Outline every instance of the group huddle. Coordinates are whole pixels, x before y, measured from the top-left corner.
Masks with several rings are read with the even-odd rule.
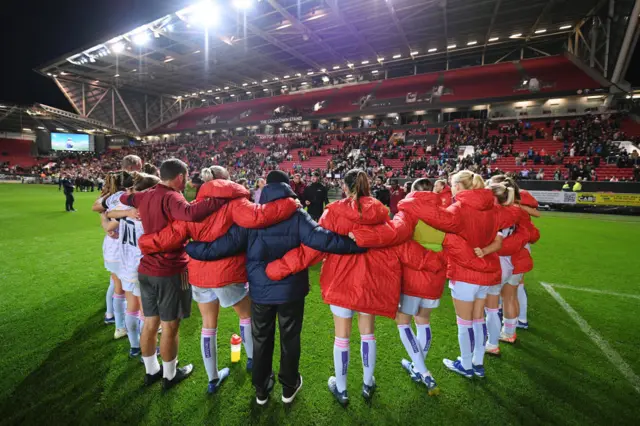
[[[131,358],[140,356],[145,366],[144,384],[149,386],[161,379],[165,391],[192,374],[193,365],[177,366],[179,323],[190,315],[192,299],[196,301],[202,316],[201,351],[208,378],[208,393],[215,393],[229,374],[229,368],[218,369],[217,328],[219,308],[233,307],[239,318],[239,328],[258,404],[266,404],[276,382],[272,366],[276,321],[280,331],[281,361],[278,375],[284,403],[292,403],[303,384],[299,369],[305,298],[309,291],[308,267],[321,262],[320,284],[322,297],[333,315],[335,330],[333,353],[335,375],[328,379],[329,391],[342,406],[348,404],[347,381],[353,316],[357,314],[363,372],[362,396],[369,401],[376,389],[374,374],[376,360],[375,315],[395,319],[401,340],[410,358],[400,362],[410,377],[431,395],[438,393],[438,385],[425,364],[432,340],[431,311],[438,306],[448,279],[457,317],[460,357],[442,360],[448,369],[467,378],[484,377],[484,354],[500,355],[499,342],[516,342],[516,328],[528,328],[523,274],[533,269],[530,246],[541,237],[530,216],[538,216],[536,200],[507,176],[495,176],[487,183],[478,175],[466,170],[450,176],[450,190],[435,192],[432,182],[425,178],[413,182],[409,195],[398,204],[398,211],[391,219],[388,208],[371,195],[369,179],[363,170],[354,169],[345,174],[342,187],[346,197],[327,206],[317,224],[300,205],[284,171],[270,171],[258,199],[251,201],[248,189],[229,180],[229,173],[218,165],[202,171],[203,182],[193,203],[188,203],[182,195],[189,169],[181,160],[169,159],[160,166],[159,177],[135,171],[143,168],[141,159],[130,155],[123,160],[123,171],[108,174],[102,195],[93,206],[103,215],[105,268],[111,273],[105,322],[116,326],[114,338],[129,337]],[[163,329],[159,350],[163,364],[157,361],[157,340],[159,328]]]

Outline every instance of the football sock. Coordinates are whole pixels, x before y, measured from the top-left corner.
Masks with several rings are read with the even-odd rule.
[[[171,380],[175,377],[176,373],[177,363],[177,358],[175,359],[167,362],[163,361],[163,378],[170,380]]]
[[[203,360],[209,381],[218,379],[217,350],[217,329],[202,328],[201,333],[201,351]]]
[[[106,317],[111,319],[114,315],[113,295],[114,295],[115,286],[112,278],[110,278],[110,284],[107,291],[106,296]]]
[[[504,333],[510,336],[514,334],[516,329],[517,322],[518,318],[508,319],[509,318],[504,318],[504,324],[503,329]]]
[[[153,375],[159,372],[160,370],[160,365],[158,361],[157,357],[154,353],[154,355],[148,357],[142,356],[142,357],[145,367],[146,374]]]
[[[398,329],[400,336],[400,338],[404,346],[412,361],[414,370],[422,375],[425,375],[427,371],[424,361],[424,357],[418,342],[410,325],[398,325]]]
[[[492,345],[498,345],[499,341],[499,337],[501,328],[501,324],[498,312],[500,310],[497,308],[485,308],[486,318],[486,323],[488,335],[488,342]]]
[[[373,377],[375,368],[376,358],[376,342],[375,337],[372,333],[367,335],[361,335],[361,356],[363,367],[363,380],[366,385],[372,385],[373,381]]]
[[[113,294],[113,302],[115,322],[116,328],[120,329],[125,327],[125,307],[126,303],[125,294],[124,293],[120,294]]]
[[[527,322],[527,315],[528,299],[526,290],[524,284],[519,284],[517,292],[518,301],[519,305],[519,313],[518,320],[525,323]]]
[[[422,352],[425,360],[426,360],[429,350],[431,346],[432,338],[432,332],[430,324],[416,324],[417,332],[417,338]]]
[[[246,354],[248,358],[253,358],[253,348],[252,331],[251,318],[247,318],[243,319],[240,319],[240,334],[242,339]]]
[[[340,393],[346,390],[347,380],[347,376],[349,361],[349,353],[350,349],[349,344],[349,339],[345,338],[335,337],[333,350],[334,360],[334,365],[337,389]]]
[[[131,348],[140,348],[140,340],[139,317],[139,310],[134,312],[126,312],[125,322],[127,330],[127,335],[130,342]]]
[[[458,333],[458,337],[461,354],[461,362],[464,369],[468,370],[472,369],[472,359],[474,347],[474,341],[473,320],[465,320],[457,316]]]
[[[485,350],[485,346],[487,334],[487,327],[484,319],[476,319],[473,321],[474,343],[474,347],[472,360],[472,364],[475,365],[481,366],[483,365]]]

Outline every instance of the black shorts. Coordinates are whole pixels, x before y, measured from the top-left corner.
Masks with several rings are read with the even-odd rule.
[[[161,321],[167,322],[189,317],[191,312],[191,304],[192,296],[191,287],[188,281],[188,274],[185,272],[176,275],[164,277],[157,277],[139,274],[139,279],[143,312],[145,317],[159,316]]]

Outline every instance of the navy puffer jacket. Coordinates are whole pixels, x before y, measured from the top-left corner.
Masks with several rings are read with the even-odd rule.
[[[246,250],[246,264],[251,299],[258,304],[281,304],[295,301],[305,297],[309,290],[309,278],[307,269],[278,281],[273,281],[268,278],[265,271],[268,263],[281,258],[290,250],[304,244],[320,251],[337,254],[351,254],[362,253],[367,250],[359,248],[351,239],[321,228],[304,210],[299,209],[292,217],[275,225],[262,229],[247,229],[235,225],[223,236],[212,242],[192,242],[187,245],[186,250],[189,256],[198,260],[216,260],[230,256]],[[284,183],[274,183],[264,186],[260,199],[260,205],[284,198],[297,197],[290,186]]]

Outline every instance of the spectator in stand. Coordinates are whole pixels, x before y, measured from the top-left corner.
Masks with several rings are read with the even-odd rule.
[[[633,171],[634,179],[636,182],[640,182],[640,165],[636,164],[634,167]]]
[[[301,176],[298,172],[293,176],[293,180],[290,183],[291,188],[294,192],[302,204],[304,205],[304,191],[306,187],[305,183],[302,181]]]
[[[388,207],[390,206],[390,192],[388,188],[384,184],[384,178],[380,176],[376,176],[374,180],[374,184],[371,190],[373,196],[379,201],[383,204]]]
[[[536,177],[537,180],[544,180],[545,172],[544,174],[544,169],[541,168],[537,174]]]
[[[258,178],[256,182],[255,188],[252,192],[252,197],[253,202],[259,204],[262,191],[262,190],[266,184],[266,182],[264,178]]]
[[[615,176],[611,176],[610,181],[611,182],[617,182],[619,181],[617,177]]]
[[[395,216],[398,211],[398,204],[401,200],[405,198],[406,194],[405,190],[401,187],[396,179],[390,181],[391,184],[389,189],[390,193],[390,209],[391,217]]]
[[[307,211],[314,221],[318,222],[322,215],[326,204],[329,204],[327,188],[320,182],[320,174],[317,172],[313,172],[311,178],[311,184],[304,189],[304,204],[307,208]]]
[[[562,191],[567,192],[571,190],[571,189],[570,185],[568,181],[566,181],[562,187]]]

